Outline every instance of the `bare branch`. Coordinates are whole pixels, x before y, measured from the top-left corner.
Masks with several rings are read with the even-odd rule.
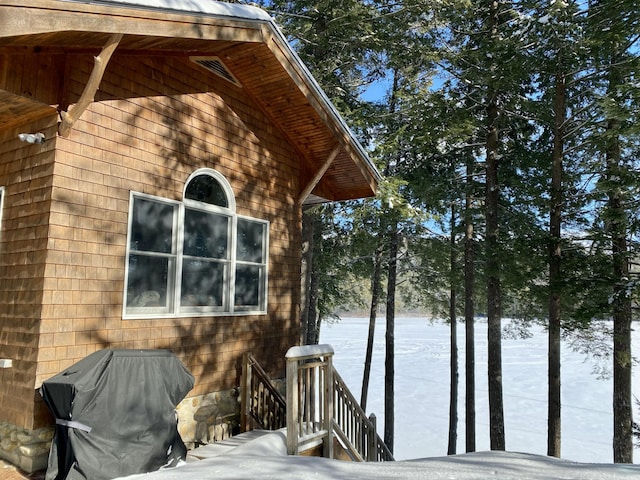
[[[60,113],[61,121],[58,132],[61,137],[68,137],[74,124],[93,101],[105,71],[107,65],[112,55],[123,36],[122,34],[112,34],[109,39],[98,56],[94,57],[94,67],[85,88],[78,101],[70,111],[64,111]]]

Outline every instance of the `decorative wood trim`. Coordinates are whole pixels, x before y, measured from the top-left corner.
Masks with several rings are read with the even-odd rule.
[[[307,185],[301,193],[299,199],[299,203],[302,204],[313,190],[322,178],[330,166],[337,156],[341,149],[340,145],[336,145],[327,158],[321,167],[316,173],[312,180]]]
[[[0,36],[3,40],[0,54],[11,56],[26,49],[34,49],[33,54],[45,52],[78,53],[100,52],[110,35],[124,34],[117,47],[119,59],[123,55],[220,56],[256,102],[267,114],[299,155],[303,171],[314,173],[322,161],[336,144],[342,145],[329,172],[325,172],[325,181],[316,183],[318,199],[335,200],[374,195],[380,177],[367,155],[288,43],[275,24],[265,19],[199,15],[185,12],[130,8],[117,6],[46,0],[4,0],[0,6]],[[46,98],[49,104],[58,103],[58,110],[68,110],[60,116],[84,115],[78,105],[71,109],[61,98]],[[308,193],[302,202],[315,202],[314,195]],[[60,128],[63,133],[72,128],[63,120]]]
[[[94,57],[94,67],[85,88],[78,101],[70,110],[60,112],[61,122],[59,128],[59,135],[66,138],[69,134],[73,125],[92,102],[98,89],[108,63],[124,34],[112,34],[109,39],[98,56]]]

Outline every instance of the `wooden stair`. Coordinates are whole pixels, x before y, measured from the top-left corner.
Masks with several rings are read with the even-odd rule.
[[[282,456],[287,456],[286,445],[286,430],[282,429],[277,431],[263,430],[253,430],[241,433],[235,436],[209,444],[201,446],[188,452],[187,459],[187,463],[225,455]]]
[[[311,345],[291,348],[287,353],[287,399],[283,398],[251,354],[246,355],[243,367],[243,391],[241,403],[241,424],[244,431],[254,428],[280,431],[286,440],[286,452],[291,455],[318,455],[326,457],[374,462],[394,460],[391,452],[376,432],[375,415],[368,418],[342,379],[335,370],[332,363],[333,349],[330,345]]]

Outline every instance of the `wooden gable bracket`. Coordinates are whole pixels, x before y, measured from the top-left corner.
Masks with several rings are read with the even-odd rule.
[[[320,181],[330,166],[337,156],[340,150],[340,145],[336,145],[336,147],[332,150],[327,159],[316,173],[313,178],[301,193],[299,199],[299,203],[302,204]]]
[[[93,101],[100,84],[108,63],[124,34],[112,34],[98,56],[94,57],[94,66],[87,83],[78,101],[70,111],[60,111],[61,123],[58,130],[59,135],[67,138],[74,124]]]

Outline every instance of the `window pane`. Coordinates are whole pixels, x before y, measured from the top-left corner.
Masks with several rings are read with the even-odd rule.
[[[169,283],[173,273],[169,273],[173,270],[173,261],[166,257],[152,257],[132,254],[129,258],[129,270],[127,290],[127,308],[152,307],[168,307],[170,303],[166,292],[170,292]]]
[[[225,216],[208,213],[195,210],[185,209],[184,237],[184,243],[183,252],[185,255],[209,258],[226,259],[228,250],[228,230],[229,218]]]
[[[228,208],[228,202],[227,197],[223,188],[217,180],[211,176],[206,174],[202,174],[195,177],[190,181],[185,190],[185,198],[223,207]]]
[[[256,263],[263,263],[264,232],[266,225],[262,223],[239,218],[237,222],[237,246],[236,257],[238,260]]]
[[[185,259],[183,263],[181,306],[210,306],[223,307],[224,278],[225,264],[217,262],[211,262],[199,260],[189,260]]]
[[[172,253],[172,238],[175,206],[146,199],[134,198],[133,215],[131,229],[130,248],[137,251],[145,251],[163,253]]]
[[[236,269],[235,300],[236,307],[246,307],[251,306],[256,307],[260,307],[260,296],[261,274],[264,267],[244,265],[238,265]]]

